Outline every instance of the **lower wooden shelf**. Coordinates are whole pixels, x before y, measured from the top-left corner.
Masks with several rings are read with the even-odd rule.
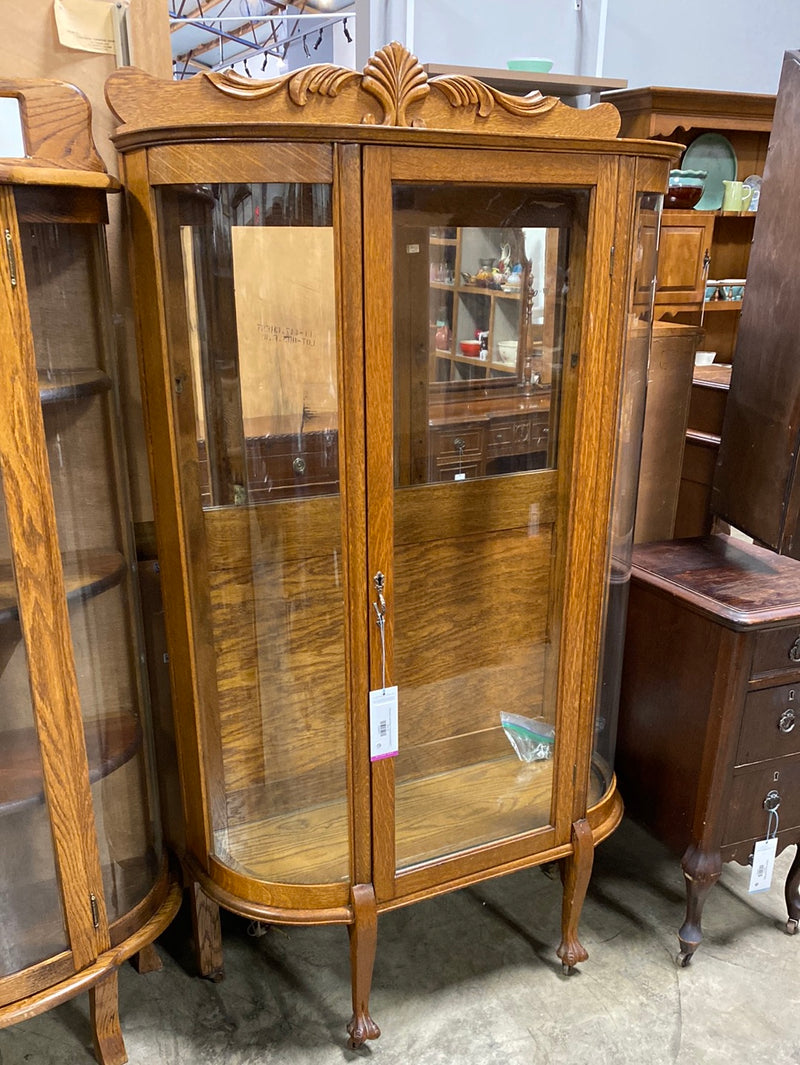
[[[553,760],[524,763],[512,753],[508,756],[397,784],[395,807],[397,864],[404,869],[473,847],[525,834],[550,824]],[[349,822],[346,801],[342,800],[218,831],[215,842],[219,857],[243,873],[273,882],[333,883],[347,879],[349,872]],[[609,782],[596,770],[591,774],[589,806],[599,802]]]

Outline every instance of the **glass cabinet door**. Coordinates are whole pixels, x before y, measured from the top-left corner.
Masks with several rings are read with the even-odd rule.
[[[336,278],[331,184],[293,182],[217,183],[160,189],[158,194],[164,270],[172,283],[167,317],[188,522],[196,523],[207,557],[193,556],[193,592],[211,607],[200,637],[212,651],[205,662],[202,749],[212,823],[212,853],[219,862],[251,879],[284,884],[333,884],[350,878],[350,843],[347,766],[344,570],[339,462]]]
[[[119,437],[119,415],[113,383],[112,339],[107,333],[111,319],[104,245],[105,195],[53,202],[48,190],[16,189],[22,254],[46,445],[67,601],[107,913],[113,941],[127,933],[113,928],[152,890],[163,861],[149,740],[149,714],[141,670],[139,625],[133,577],[133,537]]]
[[[44,800],[42,758],[31,700],[27,657],[21,629],[16,582],[12,566],[3,492],[3,480],[0,474],[0,846],[3,859],[0,881],[0,985],[3,978],[67,950],[68,942],[58,883],[48,810]],[[0,991],[0,1006],[5,1002]]]
[[[489,864],[530,860],[536,853],[570,843],[573,821],[602,800],[610,783],[588,746],[597,684],[597,636],[609,503],[592,489],[601,472],[608,479],[616,422],[616,339],[623,313],[612,314],[610,299],[618,188],[611,170],[597,157],[539,153],[522,158],[514,152],[365,148],[365,226],[375,247],[391,247],[391,259],[365,255],[368,565],[371,580],[381,572],[386,624],[370,627],[371,690],[397,689],[396,756],[373,761],[373,803],[380,803],[383,824],[373,827],[374,873],[378,898],[400,898],[476,873]]]
[[[580,287],[589,197],[587,190],[405,185],[394,186],[394,306],[404,311],[394,315],[394,575],[393,682],[400,687],[400,749],[395,764],[395,855],[397,871],[550,825],[557,721],[555,693],[560,653],[561,606],[558,583],[566,528],[557,497],[568,488],[559,476],[563,449],[570,452],[569,430],[561,431],[574,397],[566,396],[563,369],[568,333],[574,346],[577,326],[574,284]]]

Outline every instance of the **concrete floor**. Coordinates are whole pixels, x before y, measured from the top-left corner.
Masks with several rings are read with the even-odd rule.
[[[748,870],[729,865],[708,899],[704,919],[705,940],[689,968],[677,969],[675,932],[683,917],[683,883],[678,863],[638,827],[628,821],[598,850],[580,935],[591,956],[572,977],[564,977],[554,952],[559,936],[560,883],[533,869],[381,916],[371,1011],[384,1034],[358,1053],[346,1049],[345,1024],[350,1014],[347,936],[344,928],[272,928],[259,939],[247,935],[247,922],[229,915],[224,918],[226,979],[218,985],[192,976],[186,916],[183,912],[159,942],[164,971],[140,976],[126,965],[120,975],[122,1026],[131,1065],[327,1065],[368,1060],[383,1065],[542,1065],[604,1065],[682,1063],[689,1065],[796,1065],[800,1064],[799,985],[800,936],[786,937],[782,885],[794,848],[780,856],[770,892],[748,896]],[[0,1065],[90,1065],[92,1058],[86,994],[43,1015],[0,1033]]]

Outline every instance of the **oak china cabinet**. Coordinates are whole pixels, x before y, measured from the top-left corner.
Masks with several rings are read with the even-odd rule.
[[[130,521],[117,425],[104,236],[107,194],[118,184],[106,173],[91,141],[89,105],[77,89],[53,81],[2,79],[0,96],[19,116],[19,158],[0,158],[0,338],[0,766],[0,1028],[33,1016],[88,989],[95,1051],[100,1063],[118,1065],[126,1060],[117,1007],[117,967],[130,956],[142,970],[161,965],[151,944],[176,912],[181,894],[164,861],[149,750],[148,710],[143,695],[138,615],[133,591]]]
[[[526,866],[559,860],[565,884],[560,957],[566,970],[587,957],[577,931],[595,846],[618,825],[622,808],[611,769],[615,673],[626,586],[660,201],[674,147],[615,139],[620,119],[610,104],[579,112],[537,92],[519,99],[460,75],[428,79],[414,57],[395,43],[376,52],[362,73],[324,64],[261,83],[229,72],[164,84],[134,70],[118,71],[107,84],[128,197],[141,357],[184,814],[182,860],[192,888],[203,971],[221,967],[218,905],[269,923],[342,923],[350,932],[353,997],[351,1046],[379,1035],[368,1006],[379,913]]]

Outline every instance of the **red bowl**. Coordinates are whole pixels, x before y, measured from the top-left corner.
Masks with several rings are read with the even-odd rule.
[[[692,208],[699,202],[702,197],[704,189],[698,186],[670,186],[667,191],[664,201],[664,208],[670,208],[687,209]]]
[[[480,351],[480,345],[479,341],[472,340],[474,341],[462,341],[459,346],[462,353],[467,356],[474,357],[478,356]]]

